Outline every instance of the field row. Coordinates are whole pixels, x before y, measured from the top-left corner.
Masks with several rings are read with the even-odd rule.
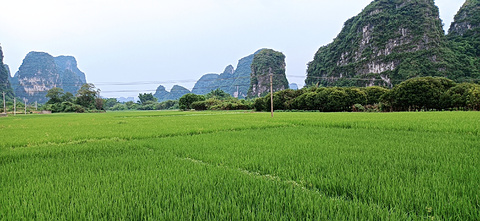
[[[151,112],[140,114],[136,113],[83,115],[51,115],[43,119],[69,119],[57,121],[59,125],[77,121],[77,142],[72,142],[59,136],[48,137],[29,146],[10,138],[0,152],[0,206],[0,220],[37,219],[137,219],[147,220],[170,219],[332,219],[336,220],[355,219],[391,219],[398,220],[431,218],[436,219],[474,220],[480,217],[480,151],[478,129],[472,126],[480,119],[473,113],[424,113],[366,114],[344,113],[329,114],[309,113],[278,113],[273,120],[263,113],[218,113],[188,114]],[[24,130],[29,131],[32,139],[40,133],[33,132],[37,121],[48,125],[51,121],[33,117],[2,121],[4,128],[18,127],[15,121],[23,123]],[[97,125],[98,136],[88,140],[92,122],[102,122]],[[123,125],[132,125],[130,137],[120,137]],[[46,131],[53,133],[63,131],[49,126]]]

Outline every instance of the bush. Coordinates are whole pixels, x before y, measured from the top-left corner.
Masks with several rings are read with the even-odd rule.
[[[202,95],[198,95],[191,93],[190,93],[183,95],[179,100],[179,108],[182,110],[188,110],[192,109],[192,103],[199,101],[204,101],[205,99],[206,98]]]
[[[261,97],[262,98],[256,98],[254,102],[254,107],[255,111],[266,111],[266,109],[265,98]]]
[[[449,79],[436,77],[423,77],[419,78],[415,78],[404,81],[382,96],[381,101],[391,106],[393,110],[401,111],[412,110],[428,110],[435,109],[439,110],[444,108],[441,101],[445,93],[451,88],[455,86],[455,83]]]
[[[117,103],[117,104],[114,105],[114,106],[110,108],[110,110],[115,111],[127,110],[128,108],[126,104]]]
[[[354,106],[353,104],[352,111],[355,112],[363,112],[365,111],[365,107],[363,105],[359,104],[355,104]]]
[[[208,108],[206,101],[196,101],[191,104],[191,108],[196,110],[199,111],[207,110]]]

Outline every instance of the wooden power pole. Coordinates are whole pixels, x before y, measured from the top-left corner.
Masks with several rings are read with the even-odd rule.
[[[6,105],[5,92],[3,92],[3,106],[4,112],[6,115]]]
[[[273,104],[273,73],[270,73],[270,84],[271,100],[271,115],[272,119],[274,117],[273,112],[274,111]]]

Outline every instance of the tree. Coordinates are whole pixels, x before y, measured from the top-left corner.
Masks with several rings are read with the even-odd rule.
[[[440,109],[444,108],[441,101],[446,92],[451,88],[455,86],[454,82],[448,79],[439,77],[420,77],[407,80],[396,86],[390,91],[382,96],[382,102],[386,103],[391,106],[394,110],[407,111],[405,110]]]
[[[139,99],[140,104],[144,105],[149,103],[153,103],[157,102],[157,98],[154,97],[152,93],[144,93],[142,96],[141,92],[138,97]]]
[[[72,93],[68,92],[66,92],[61,98],[63,102],[74,102],[75,97]]]
[[[108,99],[104,99],[104,104],[103,109],[107,110],[108,109],[112,108],[113,107],[118,103],[119,103],[117,99],[118,98],[106,98]]]
[[[64,91],[62,88],[55,87],[47,91],[46,97],[50,99],[47,102],[47,104],[51,104],[60,103],[63,101]]]
[[[95,98],[95,108],[98,110],[104,110],[103,105],[104,107],[104,100],[101,98]]]
[[[77,94],[76,103],[87,109],[95,109],[96,107],[96,98],[99,98],[100,90],[95,88],[94,84],[90,83],[87,83],[82,85],[82,87],[78,90]]]
[[[374,86],[370,87],[364,88],[364,90],[367,96],[367,100],[366,104],[369,105],[374,105],[379,103],[380,101],[380,97],[388,91],[386,88],[384,88],[377,86]]]
[[[231,98],[231,95],[227,93],[222,90],[217,88],[216,90],[213,90],[207,94],[205,96],[206,99],[214,98],[220,100],[225,100]]]
[[[205,100],[205,97],[202,95],[198,95],[190,93],[183,95],[179,100],[179,108],[182,110],[188,110],[192,109],[192,103]]]

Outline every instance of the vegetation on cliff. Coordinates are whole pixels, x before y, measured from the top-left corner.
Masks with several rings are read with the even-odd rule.
[[[471,77],[473,82],[480,82],[480,0],[467,0],[458,12],[454,19],[454,21],[451,25],[447,36],[450,46],[457,56],[459,65],[455,66],[462,71],[466,77]],[[468,81],[466,78],[464,81]]]
[[[11,86],[10,80],[10,74],[8,68],[7,70],[8,65],[7,67],[3,62],[3,57],[4,59],[2,47],[0,45],[0,96],[4,91],[5,93],[6,100],[9,100],[13,99],[14,95],[13,90]],[[3,99],[3,97],[0,97],[0,99]],[[3,104],[2,107],[0,108],[3,108]]]
[[[271,49],[263,49],[254,56],[251,67],[251,74],[250,87],[248,93],[248,97],[253,98],[262,96],[270,92],[270,75],[273,75],[273,90],[276,91],[288,89],[288,83],[285,72],[286,69],[285,56],[283,53],[275,51]]]
[[[75,94],[86,82],[84,73],[78,70],[77,64],[75,58],[68,56],[64,56],[54,57],[47,53],[43,52],[30,52],[24,59],[18,71],[13,78],[13,85],[15,92],[15,96],[21,98],[25,98],[30,102],[45,103],[47,100],[46,95],[51,88],[62,88],[65,92],[69,92]]]
[[[459,51],[451,48],[445,36],[439,16],[439,11],[433,0],[375,0],[358,15],[346,21],[342,30],[332,43],[320,48],[312,61],[308,65],[306,85],[366,86],[378,85],[391,87],[413,77],[428,76],[438,76],[447,77],[457,82],[470,81],[478,81],[478,73],[469,69],[473,65],[468,65],[469,70],[465,70],[465,62],[461,59]]]

